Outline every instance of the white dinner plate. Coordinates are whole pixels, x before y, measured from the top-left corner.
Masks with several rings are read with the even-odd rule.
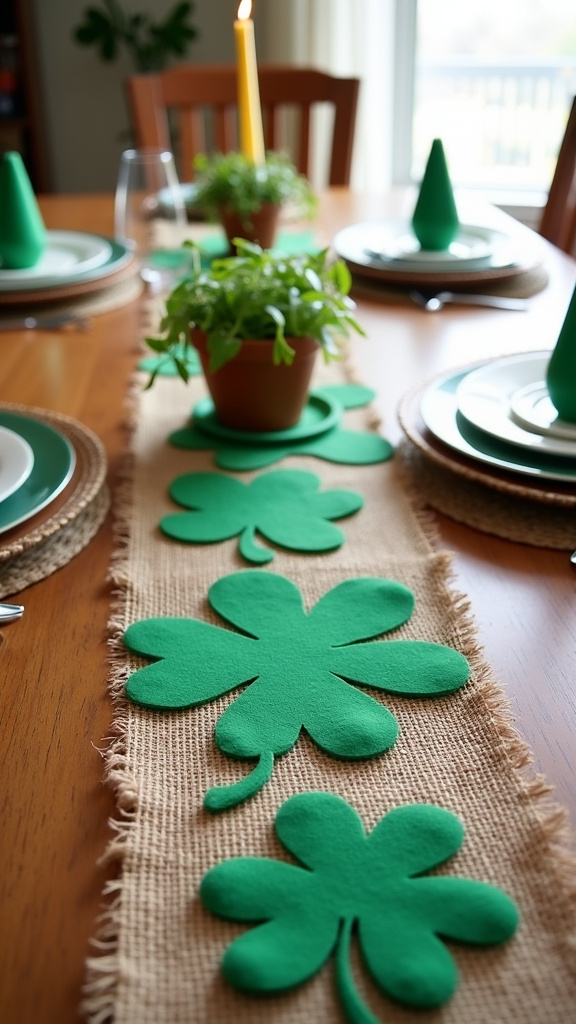
[[[470,423],[489,434],[512,444],[538,452],[550,453],[573,459],[576,466],[576,440],[549,435],[528,429],[519,422],[514,410],[517,398],[526,394],[526,387],[538,382],[543,385],[551,352],[538,352],[497,359],[465,375],[458,387],[456,398],[459,411]]]
[[[126,246],[114,240],[107,240],[110,247],[110,256],[102,263],[79,274],[74,271],[45,279],[23,279],[17,282],[3,283],[0,278],[0,302],[13,301],[22,293],[26,293],[28,302],[31,295],[36,302],[36,297],[49,297],[49,292],[53,289],[58,289],[81,286],[88,282],[104,279],[118,272],[134,260],[134,252]]]
[[[517,260],[516,244],[503,232],[478,225],[462,225],[458,235],[448,250],[442,251],[422,250],[407,221],[392,221],[388,222],[370,222],[351,225],[338,233],[334,240],[335,251],[340,257],[362,265],[402,272],[413,271],[428,273],[469,271],[502,268],[514,265]]]
[[[47,231],[47,247],[42,256],[35,266],[17,270],[0,268],[0,290],[7,291],[47,287],[83,278],[87,273],[103,266],[109,261],[113,251],[109,239],[96,235],[72,231]]]
[[[430,264],[455,267],[474,265],[489,258],[497,248],[508,242],[508,237],[502,232],[479,225],[461,225],[456,236],[448,248],[444,250],[427,250],[422,248],[409,224],[405,220],[382,225],[379,229],[375,230],[367,250],[368,254],[386,262],[392,260],[406,262],[412,265]]]
[[[551,454],[524,449],[510,444],[481,430],[467,420],[459,411],[457,400],[457,388],[471,370],[462,370],[448,373],[435,381],[424,391],[419,404],[420,414],[428,430],[439,440],[450,448],[482,464],[495,467],[530,478],[556,480],[576,485],[576,459],[567,459]]]
[[[4,501],[21,486],[31,473],[34,462],[34,453],[29,443],[15,431],[6,427],[0,426],[0,502]]]

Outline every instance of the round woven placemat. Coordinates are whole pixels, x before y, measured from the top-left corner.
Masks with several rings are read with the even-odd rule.
[[[352,289],[352,297],[413,304],[409,294],[411,287],[440,290],[448,288],[456,294],[459,290],[465,292],[523,299],[529,298],[541,292],[549,283],[549,275],[543,264],[533,267],[495,277],[489,275],[483,276],[479,273],[452,275],[415,275],[397,274],[379,275],[372,277],[361,272],[355,267],[351,267],[353,276]]]
[[[406,437],[397,447],[397,458],[414,490],[428,506],[455,520],[492,535],[534,546],[573,551],[576,546],[576,486],[554,481],[533,480],[529,477],[495,470],[449,449],[427,431],[419,415],[419,400],[429,383],[424,382],[403,398],[398,411],[398,419]]]
[[[145,285],[136,269],[133,265],[129,273],[112,283],[107,279],[107,284],[101,284],[99,289],[88,292],[79,291],[66,293],[58,289],[48,296],[43,290],[41,299],[38,295],[33,302],[23,301],[20,295],[9,303],[10,311],[9,316],[31,315],[30,305],[33,305],[34,316],[51,315],[64,313],[86,317],[110,311],[121,307],[137,299],[143,293]]]
[[[81,423],[63,415],[32,407],[1,403],[2,410],[32,417],[60,431],[72,444],[76,453],[76,465],[71,481],[60,495],[50,504],[31,518],[0,535],[0,599],[9,596],[46,577],[67,563],[86,546],[102,525],[110,506],[110,496],[106,480],[107,462],[105,450],[99,438]]]
[[[118,269],[92,279],[79,279],[78,281],[56,286],[38,288],[29,290],[5,291],[0,291],[0,305],[7,305],[20,307],[34,305],[34,307],[49,304],[51,309],[55,302],[74,300],[93,295],[97,295],[121,283],[132,280],[138,276],[138,267],[135,257],[131,257],[126,263]]]
[[[403,440],[397,448],[396,456],[410,479],[412,487],[428,506],[457,521],[486,533],[533,546],[571,551],[576,547],[576,511],[572,508],[547,505],[492,489],[480,483],[455,474],[431,461],[407,440]]]

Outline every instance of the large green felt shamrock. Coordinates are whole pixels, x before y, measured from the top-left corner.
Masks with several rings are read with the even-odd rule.
[[[322,750],[344,759],[361,759],[375,756],[392,747],[399,731],[396,719],[386,707],[349,682],[407,696],[432,696],[449,693],[463,686],[469,675],[469,664],[459,652],[441,645],[422,641],[398,640],[375,643],[362,642],[398,628],[410,618],[414,604],[413,592],[398,582],[375,578],[348,579],[329,590],[307,614],[298,587],[285,577],[260,570],[245,570],[219,579],[209,590],[209,602],[215,611],[242,632],[234,632],[191,618],[151,618],[131,625],[123,635],[127,648],[156,662],[137,670],[128,680],[125,693],[134,703],[158,709],[182,709],[206,702],[243,685],[247,687],[220,717],[214,735],[220,751],[238,759],[259,759],[252,772],[234,785],[212,789],[205,796],[205,806],[212,811],[224,810],[255,794],[270,779],[275,757],[292,749],[303,727]]]
[[[335,949],[337,989],[350,1024],[375,1024],[376,1019],[361,1000],[353,982],[349,961],[352,932],[355,926],[365,963],[376,984],[395,1000],[419,1008],[437,1007],[451,997],[457,984],[457,966],[440,937],[480,945],[501,943],[511,937],[519,924],[516,906],[504,892],[484,882],[443,875],[428,877],[423,874],[450,859],[462,845],[464,830],[456,815],[432,805],[406,805],[387,812],[368,836],[356,811],[337,795],[316,792],[297,795],[287,800],[276,815],[275,830],[280,841],[304,867],[265,858],[238,858],[217,865],[204,876],[200,891],[202,902],[211,912],[232,920],[265,922],[233,941],[223,957],[222,970],[228,981],[242,990],[259,993],[277,992],[301,984],[318,972]]]
[[[361,407],[369,402],[374,396],[373,390],[357,385],[334,385],[316,389],[311,395],[326,398],[332,407],[338,410],[336,425],[307,439],[296,439],[283,443],[261,444],[256,440],[250,444],[242,440],[236,441],[208,434],[191,424],[170,434],[170,443],[177,447],[196,450],[215,450],[214,461],[220,467],[236,471],[254,470],[271,465],[292,454],[310,455],[339,464],[366,465],[388,461],[393,455],[393,449],[389,442],[374,432],[343,429],[339,422],[345,410]]]
[[[255,543],[256,530],[272,542],[284,547],[302,552],[327,551],[340,547],[344,540],[344,533],[329,521],[355,513],[363,504],[362,495],[349,490],[330,490],[319,493],[320,480],[313,473],[297,470],[278,470],[263,474],[247,485],[235,479],[208,472],[189,473],[176,479],[170,486],[169,493],[176,502],[194,511],[164,516],[160,523],[161,529],[168,535],[180,541],[203,543],[225,540],[240,534],[239,550],[247,561],[263,564],[273,560],[273,552]]]

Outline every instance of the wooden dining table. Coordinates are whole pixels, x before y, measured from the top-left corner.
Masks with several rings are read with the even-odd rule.
[[[103,754],[113,728],[113,707],[108,688],[109,652],[107,627],[113,595],[108,573],[113,549],[114,497],[129,439],[126,397],[140,353],[142,298],[91,318],[88,329],[8,330],[0,331],[0,400],[69,415],[95,433],[105,445],[113,510],[90,543],[64,567],[10,598],[26,606],[22,619],[0,628],[2,802],[0,1019],[8,1024],[70,1024],[79,1019],[82,983],[106,883],[113,880],[115,867],[105,856],[115,812],[113,793],[103,780]],[[534,766],[554,789],[555,798],[576,823],[576,702],[574,682],[576,659],[576,575],[568,553],[501,539],[437,513],[435,517],[442,545],[452,554],[455,586],[468,600],[486,658],[506,692],[515,726],[534,754]],[[451,305],[431,314],[407,302],[359,295],[356,314],[368,337],[353,342],[359,377],[376,389],[383,433],[395,444],[403,436],[396,413],[402,396],[417,383],[445,370],[504,354],[554,348],[576,280],[576,261],[542,241],[549,282],[523,312]],[[341,227],[363,221],[406,215],[414,196],[409,190],[395,190],[373,197],[335,188],[322,195],[314,232],[327,245]],[[41,207],[47,227],[113,235],[113,201],[110,195],[41,196]]]

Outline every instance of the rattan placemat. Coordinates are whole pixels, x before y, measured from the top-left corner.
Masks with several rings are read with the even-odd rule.
[[[433,380],[422,382],[404,396],[399,405],[398,418],[407,440],[399,446],[399,458],[414,486],[428,506],[458,521],[487,533],[536,546],[573,551],[576,539],[576,484],[532,477],[527,474],[509,472],[483,463],[447,447],[426,428],[419,413],[420,400]]]
[[[48,506],[24,522],[0,535],[0,599],[15,594],[26,587],[50,575],[68,562],[87,545],[103,523],[110,506],[110,496],[106,481],[107,463],[105,449],[97,436],[82,424],[64,415],[33,407],[2,403],[1,408],[5,411],[33,417],[61,432],[73,445],[76,455],[76,464],[72,479],[60,495]]]
[[[407,439],[398,446],[397,455],[413,487],[427,506],[440,512],[450,518],[488,534],[539,547],[572,551],[576,546],[576,493],[568,505],[535,500],[493,487],[472,476],[468,477],[449,468],[449,461],[442,465],[432,459]]]
[[[549,275],[544,265],[539,265],[521,271],[507,274],[502,277],[483,277],[479,274],[470,274],[462,273],[457,276],[446,277],[437,275],[393,277],[392,273],[381,278],[368,276],[355,270],[353,276],[352,295],[357,298],[376,299],[380,301],[401,302],[413,305],[409,293],[412,288],[444,290],[449,289],[456,294],[460,292],[482,294],[523,299],[527,299],[539,293],[548,285]]]
[[[52,309],[55,303],[73,301],[79,301],[90,296],[96,296],[127,282],[133,283],[138,276],[138,265],[135,257],[131,256],[124,265],[118,269],[104,275],[57,286],[14,291],[0,291],[0,306],[5,306],[21,308],[34,306],[36,312],[37,307],[48,306]]]

